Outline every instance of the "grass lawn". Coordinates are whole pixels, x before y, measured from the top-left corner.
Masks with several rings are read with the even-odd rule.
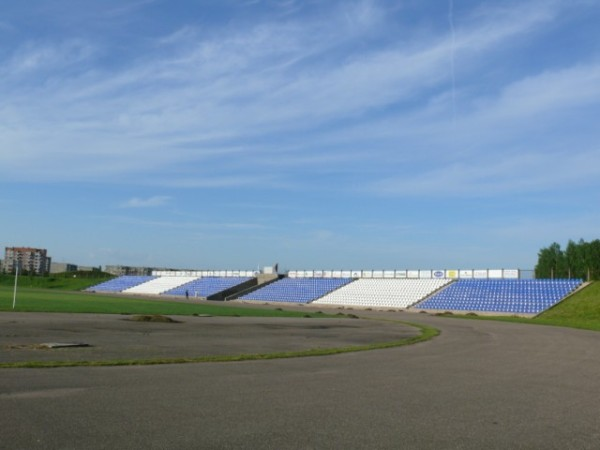
[[[115,314],[145,314],[178,315],[208,314],[215,316],[243,316],[266,317],[334,317],[321,313],[313,313],[293,311],[284,311],[280,309],[237,307],[231,304],[216,304],[212,302],[205,304],[176,302],[172,301],[149,300],[124,296],[103,295],[73,291],[52,290],[23,287],[18,289],[15,311],[26,312],[98,313]],[[13,287],[0,286],[0,311],[12,311],[13,295]]]
[[[19,276],[18,281],[18,287],[24,287],[49,289],[70,290],[74,291],[83,290],[91,286],[99,284],[114,277],[108,274],[101,272],[74,272],[72,273],[67,273],[53,274],[49,276]],[[0,275],[0,286],[13,287],[15,280],[14,275]]]

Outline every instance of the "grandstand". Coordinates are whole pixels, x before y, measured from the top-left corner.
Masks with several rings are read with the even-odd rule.
[[[118,277],[88,288],[87,291],[92,292],[122,292],[155,279],[157,277],[151,276],[142,276],[126,275]]]
[[[122,292],[129,294],[158,295],[173,289],[197,279],[195,276],[160,276],[162,277],[157,277],[144,283],[130,288]]]
[[[353,278],[292,278],[286,277],[238,298],[242,300],[274,302],[309,303],[353,281]]]
[[[247,282],[251,280],[251,277],[219,277],[211,276],[197,278],[178,286],[163,293],[164,295],[179,296],[185,296],[187,291],[187,295],[194,297],[202,297],[206,298],[229,289],[233,287]]]
[[[522,314],[538,314],[558,303],[582,284],[582,279],[561,280],[537,279],[528,280],[514,279],[465,279],[454,282],[445,289],[427,299],[414,307],[424,310],[465,311]]]
[[[152,276],[122,276],[89,288],[93,292],[119,292],[127,294],[178,296],[216,300],[232,300],[293,303],[329,306],[368,308],[400,308],[419,311],[423,310],[533,315],[538,314],[558,303],[581,285],[583,280],[519,279],[517,271],[297,271],[278,279],[276,274],[261,280],[262,275],[250,272],[223,272],[226,276],[212,272],[209,276],[203,273],[179,272],[156,273]]]
[[[359,279],[336,290],[313,302],[314,304],[363,307],[382,307],[407,308],[428,296],[435,291],[450,283],[450,279]]]

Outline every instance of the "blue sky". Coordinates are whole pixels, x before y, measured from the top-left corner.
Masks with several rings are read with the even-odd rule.
[[[0,0],[0,245],[46,247],[54,260],[89,265],[123,264],[196,269],[250,269],[277,262],[286,269],[534,268],[538,250],[554,242],[599,238],[600,207],[600,3],[596,0],[438,0],[358,1],[230,0],[198,1],[156,0],[69,0],[13,2]]]

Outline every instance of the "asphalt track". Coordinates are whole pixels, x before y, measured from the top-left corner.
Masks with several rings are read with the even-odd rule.
[[[377,316],[432,325],[441,330],[441,336],[424,343],[391,349],[327,356],[261,361],[150,366],[44,369],[0,369],[0,449],[190,449],[195,448],[238,449],[600,449],[600,333],[562,328],[436,317],[420,314],[363,312],[360,316]],[[285,340],[285,327],[269,330]],[[302,336],[296,327],[295,338]],[[309,335],[320,331],[307,329]]]

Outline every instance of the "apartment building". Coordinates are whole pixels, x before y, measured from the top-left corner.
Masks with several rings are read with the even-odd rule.
[[[3,264],[3,271],[6,273],[15,273],[18,264],[21,273],[40,275],[47,275],[50,271],[51,263],[51,259],[47,254],[47,250],[27,247],[5,247],[5,256]]]

